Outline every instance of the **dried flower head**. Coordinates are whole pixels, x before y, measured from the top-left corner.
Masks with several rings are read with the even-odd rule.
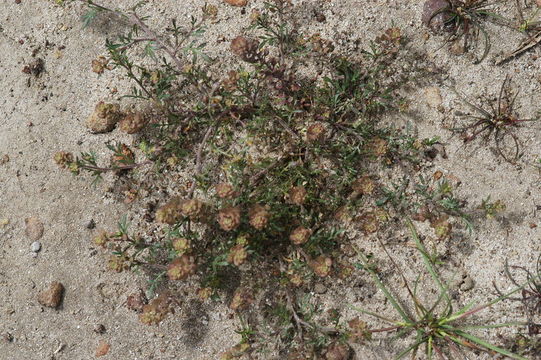
[[[139,291],[133,293],[128,296],[126,300],[126,307],[131,310],[134,311],[138,312],[142,312],[144,307],[148,302],[148,300],[144,292],[140,289],[139,290]]]
[[[254,298],[252,294],[252,291],[248,289],[237,289],[234,294],[232,301],[230,304],[230,308],[233,310],[243,310],[249,307],[249,306],[252,302],[253,304]]]
[[[443,239],[448,237],[450,234],[452,229],[452,225],[448,220],[448,216],[444,215],[432,220],[431,219],[430,225],[434,230],[435,234],[439,239]]]
[[[306,136],[308,142],[321,142],[325,140],[326,134],[326,128],[324,124],[320,122],[313,122],[308,126]]]
[[[240,207],[234,207],[230,206],[222,209],[218,212],[217,220],[221,228],[226,231],[230,231],[236,229],[240,225],[240,221],[241,215]]]
[[[295,186],[290,189],[289,194],[289,202],[296,205],[300,205],[299,206],[304,204],[306,200],[307,192],[304,186]]]
[[[331,270],[332,264],[332,258],[321,255],[311,261],[310,261],[309,265],[315,274],[321,277],[325,277],[329,275]]]
[[[179,255],[185,254],[185,253],[189,252],[191,244],[189,239],[183,238],[176,238],[172,240],[172,247],[176,252]]]
[[[241,36],[239,36],[231,41],[230,48],[232,52],[243,60],[249,63],[255,63],[259,55],[258,53],[259,49],[259,43],[256,39],[251,39]]]
[[[235,266],[239,266],[243,264],[246,260],[248,256],[246,249],[243,245],[239,244],[231,248],[229,253],[227,259],[228,262],[234,264]]]
[[[195,273],[197,266],[195,262],[195,257],[184,254],[181,256],[174,259],[169,265],[167,271],[167,275],[170,280],[183,280]]]
[[[336,342],[332,344],[326,349],[325,358],[325,360],[346,360],[350,359],[351,353],[351,348],[345,343],[340,343]]]
[[[100,231],[99,231],[97,235],[94,237],[93,242],[96,246],[99,246],[105,248],[109,240],[109,237],[106,231],[102,230]]]
[[[170,307],[170,301],[169,296],[162,294],[154,299],[148,304],[143,306],[143,310],[139,317],[140,321],[145,324],[149,325],[156,324],[160,323],[171,310]]]
[[[372,139],[372,140],[369,144],[369,149],[372,154],[376,156],[383,156],[387,154],[388,150],[388,142],[384,139],[377,137]]]
[[[369,329],[367,323],[363,321],[356,317],[348,322],[348,325],[351,330],[349,339],[354,343],[363,344],[366,340],[370,340],[372,334]]]
[[[74,162],[74,157],[72,153],[63,151],[58,151],[60,152],[55,153],[54,158],[55,163],[62,168],[66,169],[69,168],[69,165]]]
[[[219,360],[231,360],[240,359],[250,348],[250,344],[249,344],[245,342],[241,342],[220,355],[220,356]]]
[[[220,183],[215,186],[216,194],[219,198],[227,199],[231,199],[235,197],[237,195],[232,185],[228,183]]]
[[[140,112],[129,112],[120,120],[119,125],[120,130],[129,134],[133,134],[138,132],[142,130],[146,126],[147,122],[144,115]]]
[[[178,222],[182,219],[181,202],[179,198],[175,197],[176,198],[171,199],[168,203],[159,208],[156,212],[156,220],[161,223],[172,225]]]
[[[361,230],[366,233],[372,233],[376,232],[379,228],[379,220],[375,212],[370,211],[364,213],[359,217]]]
[[[184,216],[188,217],[192,220],[199,220],[204,215],[205,203],[199,200],[195,199],[190,199],[182,202],[181,205],[181,211]]]
[[[204,17],[212,20],[216,20],[218,14],[218,10],[217,6],[213,5],[206,4],[202,7],[203,15]]]
[[[102,74],[107,67],[108,61],[104,56],[100,56],[96,59],[92,60],[91,65],[92,71],[98,74]]]
[[[208,300],[212,295],[213,291],[212,292],[212,288],[208,287],[204,287],[206,288],[201,288],[197,290],[197,294],[198,298],[202,301]]]
[[[302,226],[299,226],[291,232],[289,239],[295,245],[301,245],[307,242],[312,234],[312,230],[306,228]]]
[[[116,272],[122,272],[123,270],[127,270],[129,267],[128,258],[124,255],[111,255],[109,258],[108,264],[108,268]]]
[[[249,211],[249,222],[251,226],[258,230],[261,230],[265,228],[268,222],[270,215],[266,207],[259,205],[254,205]]]
[[[298,287],[302,285],[303,283],[303,279],[301,275],[291,270],[291,271],[288,272],[288,277],[289,281],[295,286]]]
[[[368,176],[363,176],[354,181],[352,185],[353,190],[357,193],[359,194],[366,195],[372,195],[376,187],[376,183]]]
[[[111,158],[111,167],[120,167],[125,166],[129,164],[133,164],[135,159],[135,156],[132,150],[126,145],[122,143],[118,146],[118,150]]]
[[[228,72],[228,76],[226,79],[222,80],[222,84],[226,90],[233,91],[237,89],[237,84],[240,77],[239,73],[236,71],[232,70]]]
[[[101,101],[95,106],[94,112],[87,118],[86,125],[93,133],[103,133],[111,131],[119,120],[122,115],[120,108],[118,104],[108,104]]]
[[[330,53],[334,51],[335,47],[332,41],[327,39],[322,38],[320,34],[318,33],[313,35],[308,39],[313,51],[321,53],[326,54]]]

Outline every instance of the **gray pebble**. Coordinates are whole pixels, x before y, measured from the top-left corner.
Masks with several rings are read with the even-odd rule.
[[[42,244],[38,241],[34,241],[31,245],[31,251],[34,253],[40,252]]]
[[[96,224],[95,225],[95,221],[92,219],[89,220],[84,223],[85,228],[90,229],[94,229]]]
[[[474,282],[472,278],[468,275],[463,279],[463,282],[460,287],[461,290],[464,291],[468,291],[474,288]]]

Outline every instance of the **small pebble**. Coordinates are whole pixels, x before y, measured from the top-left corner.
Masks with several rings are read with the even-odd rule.
[[[36,241],[31,244],[31,251],[34,253],[38,253],[41,249],[42,244],[38,241]]]
[[[468,291],[474,288],[474,282],[472,278],[468,275],[463,279],[463,283],[460,285],[460,289],[463,291]]]
[[[25,231],[26,236],[31,240],[35,241],[41,238],[43,234],[44,230],[44,226],[42,222],[38,218],[34,217],[30,217],[25,219],[26,228]]]
[[[103,341],[100,341],[97,347],[95,355],[97,357],[101,357],[107,355],[110,349],[110,345],[107,343]]]
[[[100,334],[102,334],[106,332],[106,329],[104,325],[102,324],[96,324],[94,328],[94,332]]]
[[[94,229],[96,224],[95,225],[95,221],[92,219],[89,220],[84,223],[85,228],[90,229]]]
[[[442,98],[440,89],[437,87],[428,87],[424,89],[424,94],[425,100],[428,105],[433,108],[437,108],[438,106],[442,104]]]
[[[54,281],[50,285],[48,289],[39,293],[38,298],[38,302],[42,305],[47,307],[56,308],[59,306],[62,301],[62,298],[64,290],[64,286],[59,282]]]
[[[7,332],[3,334],[3,338],[5,342],[13,342],[14,338],[13,335]]]

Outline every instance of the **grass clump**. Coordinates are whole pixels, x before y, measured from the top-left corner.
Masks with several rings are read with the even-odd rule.
[[[512,92],[510,85],[510,78],[507,76],[502,84],[496,101],[490,104],[490,110],[485,109],[472,103],[465,99],[457,93],[461,100],[477,113],[476,115],[465,115],[474,120],[473,123],[464,126],[453,128],[452,131],[459,133],[463,136],[464,143],[469,143],[481,136],[486,143],[492,138],[494,142],[498,154],[508,162],[513,163],[519,160],[521,153],[521,144],[519,138],[513,131],[523,123],[539,120],[536,118],[526,119],[522,119],[516,114],[514,109],[515,101],[518,95],[518,91]]]
[[[476,307],[473,302],[454,311],[451,294],[448,286],[443,282],[434,265],[425,247],[419,238],[412,222],[408,221],[411,234],[425,266],[437,289],[438,293],[437,299],[428,305],[418,292],[418,287],[421,275],[416,280],[413,285],[400,273],[411,302],[409,305],[395,295],[392,290],[385,285],[376,271],[369,264],[369,260],[364,253],[358,252],[364,269],[370,273],[374,281],[401,319],[396,321],[383,315],[359,308],[355,309],[389,324],[387,328],[369,329],[363,325],[363,334],[368,340],[376,333],[396,333],[393,338],[398,338],[414,333],[414,340],[396,355],[396,360],[409,355],[415,359],[420,349],[424,347],[424,352],[428,359],[437,358],[442,359],[450,357],[455,358],[468,358],[463,350],[482,351],[492,354],[499,354],[515,359],[526,359],[521,356],[484,340],[471,332],[476,329],[490,329],[522,324],[514,323],[492,324],[482,325],[464,323],[467,318],[497,303],[510,298],[516,293],[524,289],[527,284],[519,285],[513,290],[485,304]],[[381,242],[380,242],[394,266],[397,266],[392,257]]]

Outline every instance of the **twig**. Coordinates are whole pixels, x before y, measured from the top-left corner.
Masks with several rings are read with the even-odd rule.
[[[153,163],[152,161],[148,160],[141,163],[111,167],[100,167],[89,165],[83,165],[77,166],[81,169],[83,169],[91,171],[95,171],[104,172],[122,170],[127,170],[136,168],[149,164]]]
[[[190,198],[192,198],[195,190],[197,181],[196,178],[201,172],[202,170],[202,153],[207,142],[214,129],[214,127],[209,127],[206,132],[202,141],[200,144],[198,149],[196,153],[196,167],[191,186],[188,192],[189,199]]]
[[[537,45],[541,42],[541,30],[535,34],[522,42],[517,49],[507,55],[502,59],[496,62],[495,65],[500,65],[512,59]]]
[[[114,10],[101,5],[91,0],[81,0],[82,2],[100,9],[104,11],[108,11],[120,18],[125,20],[133,26],[137,26],[145,33],[145,37],[141,39],[136,39],[137,42],[146,40],[155,42],[159,47],[167,53],[175,64],[178,70],[182,73],[184,65],[181,61],[176,55],[177,50],[174,50],[172,46],[162,39],[156,32],[149,28],[137,14],[133,10],[130,15],[131,16],[127,16],[118,10]]]
[[[295,310],[290,296],[287,293],[286,295],[288,307],[292,313],[293,318],[295,321],[300,333],[301,338],[302,340],[302,327],[306,327],[320,332],[326,334],[335,334],[339,333],[339,330],[335,328],[318,326],[318,325],[311,324],[301,319],[298,315]]]
[[[140,27],[148,38],[152,38],[154,42],[159,45],[159,48],[165,51],[171,58],[174,61],[177,68],[182,73],[184,65],[176,55],[176,51],[171,48],[169,44],[162,40],[161,37],[148,27],[136,13],[132,13],[130,17],[128,18],[131,23]]]

